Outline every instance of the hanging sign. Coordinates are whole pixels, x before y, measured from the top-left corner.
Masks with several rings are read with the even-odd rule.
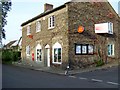
[[[95,33],[104,33],[113,34],[113,23],[109,22],[105,23],[103,23],[95,24]]]
[[[79,26],[78,29],[78,33],[82,33],[84,31],[84,27],[83,26]]]

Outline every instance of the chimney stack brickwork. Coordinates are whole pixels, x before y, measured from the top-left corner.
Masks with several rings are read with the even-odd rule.
[[[49,11],[47,10],[52,10],[53,9],[53,5],[51,4],[45,3],[44,6],[44,12]]]

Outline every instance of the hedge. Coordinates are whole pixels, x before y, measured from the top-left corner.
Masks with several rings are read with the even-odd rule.
[[[22,53],[18,51],[6,50],[2,50],[2,62],[4,63],[5,62],[9,62],[16,61],[20,60],[21,54]]]

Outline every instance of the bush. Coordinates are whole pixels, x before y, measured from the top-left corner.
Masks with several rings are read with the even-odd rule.
[[[101,60],[96,61],[98,60],[94,60],[95,64],[96,62],[96,67],[98,67],[104,65],[104,64],[103,60],[99,59]]]
[[[17,51],[7,50],[3,50],[2,53],[2,62],[4,63],[9,62],[18,61],[21,56],[21,53]]]

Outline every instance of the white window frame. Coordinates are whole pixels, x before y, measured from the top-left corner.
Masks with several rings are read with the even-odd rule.
[[[26,55],[29,56],[30,56],[30,46],[26,46]]]
[[[53,15],[49,17],[48,20],[48,29],[51,29],[55,27],[55,16]]]
[[[27,27],[27,35],[31,35],[31,26],[29,24]]]
[[[42,22],[38,21],[36,23],[36,33],[41,31],[41,23]]]
[[[58,42],[53,45],[53,49],[52,52],[53,50],[52,59],[53,57],[52,63],[55,64],[62,64],[62,48],[61,44],[59,44]],[[56,49],[58,49],[56,50],[61,49],[61,62],[58,62],[58,56],[57,58],[57,62],[54,61],[54,50]],[[57,55],[58,55],[58,54],[57,53]]]
[[[40,44],[37,44],[36,49],[36,62],[42,62],[43,61],[42,52],[42,48]],[[40,49],[41,51],[41,60],[37,60],[37,50]]]
[[[115,55],[114,51],[115,53],[114,48],[114,44],[108,44],[107,47],[107,52],[108,56],[114,56]]]

